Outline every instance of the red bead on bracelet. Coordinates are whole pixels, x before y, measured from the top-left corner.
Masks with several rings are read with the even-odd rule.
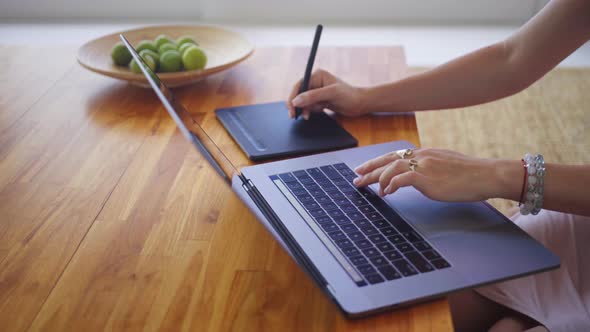
[[[523,159],[521,159],[523,166],[524,172],[522,186],[519,202],[518,206],[520,207],[523,202],[524,195],[525,191],[527,176],[528,172],[527,171],[527,164],[525,160]]]

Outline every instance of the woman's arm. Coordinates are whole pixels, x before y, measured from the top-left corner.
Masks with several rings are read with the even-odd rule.
[[[544,181],[544,199],[543,208],[553,210],[581,215],[590,216],[590,165],[565,165],[549,163],[545,165],[546,171]],[[523,167],[521,161],[496,160],[493,167],[495,176],[495,185],[489,195],[490,198],[496,197],[509,199],[519,201],[523,174]]]
[[[366,89],[364,95],[364,110],[368,112],[391,111],[412,111],[441,109],[461,107],[484,103],[514,94],[526,88],[545,74],[571,53],[590,39],[590,0],[555,0],[550,3],[512,36],[504,41],[481,49],[451,61],[436,68],[399,81]]]
[[[452,151],[440,149],[416,149],[411,157],[416,160],[418,165],[413,172],[409,169],[409,159],[402,159],[394,152],[379,157],[368,161],[355,169],[359,176],[353,183],[360,187],[379,182],[380,195],[392,194],[401,187],[412,186],[432,199],[443,201],[478,201],[493,198],[502,198],[518,201],[521,193],[524,173],[524,168],[520,160],[483,159],[471,157]],[[547,163],[544,179],[544,199],[543,208],[570,213],[590,216],[590,165],[564,165]]]

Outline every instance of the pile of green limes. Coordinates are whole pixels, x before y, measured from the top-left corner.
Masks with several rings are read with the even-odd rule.
[[[160,35],[154,41],[148,40],[141,41],[135,48],[144,61],[153,71],[162,72],[176,72],[184,70],[196,70],[205,68],[207,61],[207,57],[204,51],[198,47],[198,44],[192,36],[183,36],[175,41],[165,35]],[[141,73],[141,70],[123,43],[118,43],[112,48],[111,57],[114,63],[121,66],[128,66],[131,71],[137,73]]]

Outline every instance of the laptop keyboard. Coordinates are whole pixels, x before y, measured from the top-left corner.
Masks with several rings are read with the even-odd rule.
[[[335,164],[270,176],[273,181],[291,202],[359,287],[416,275],[450,267],[449,263],[430,244],[379,197],[367,188],[356,188],[351,182],[357,175],[344,163]]]

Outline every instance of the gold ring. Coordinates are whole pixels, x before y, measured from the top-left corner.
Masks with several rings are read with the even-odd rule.
[[[415,171],[418,166],[418,161],[414,159],[410,159],[409,162],[409,167],[410,171]]]
[[[407,157],[411,156],[413,154],[413,150],[411,149],[401,149],[403,150],[398,150],[395,152],[401,159],[405,159]]]

